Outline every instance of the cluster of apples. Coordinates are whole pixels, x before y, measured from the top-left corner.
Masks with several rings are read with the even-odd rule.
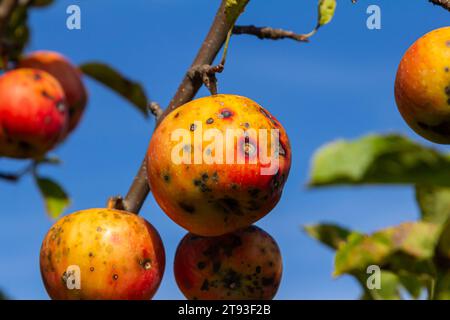
[[[175,255],[174,270],[176,281],[183,294],[189,299],[272,299],[277,291],[282,273],[282,261],[279,247],[270,235],[252,224],[270,212],[279,201],[291,164],[291,148],[284,128],[268,111],[250,99],[234,95],[214,95],[189,102],[169,114],[159,125],[152,136],[147,155],[147,169],[149,185],[158,204],[171,219],[189,232],[181,241]],[[159,286],[165,269],[165,252],[161,238],[155,228],[148,222],[135,214],[110,208],[103,208],[80,211],[64,217],[53,226],[45,237],[41,250],[40,259],[41,272],[47,291],[52,299],[151,299]],[[201,138],[203,127],[206,131],[223,137],[229,129],[237,133],[232,144],[221,144],[216,139],[214,149],[206,137]],[[264,174],[264,170],[269,164],[259,158],[258,151],[265,146],[269,153],[277,157],[277,169],[271,174]],[[262,146],[254,135],[248,135],[250,129],[276,135],[276,145]],[[225,154],[231,150],[236,151],[234,162],[208,161],[221,153]],[[172,135],[180,130],[187,134],[187,141],[176,141]],[[202,161],[194,161],[195,150],[202,150]],[[69,282],[74,281],[74,276],[79,276],[79,286],[74,288]],[[185,161],[179,162],[173,158],[181,153]],[[70,266],[76,266],[80,272],[74,275]]]
[[[75,129],[79,122],[87,103],[87,92],[83,83],[81,73],[70,61],[59,53],[47,51],[37,51],[21,59],[18,63],[16,69],[6,72],[0,76],[0,157],[39,159],[61,142]]]

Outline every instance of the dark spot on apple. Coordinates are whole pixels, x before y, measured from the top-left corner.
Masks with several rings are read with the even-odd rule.
[[[207,124],[212,124],[214,121],[214,119],[212,118],[208,118],[206,121]]]
[[[229,269],[225,275],[222,280],[224,287],[232,289],[237,289],[241,287],[241,275],[232,269]]]
[[[221,263],[218,261],[217,261],[213,263],[213,272],[215,273],[219,272],[219,271],[221,267]]]
[[[55,100],[54,97],[49,94],[46,90],[42,90],[41,93],[42,96],[47,99],[54,100]]]
[[[274,284],[275,279],[273,277],[271,278],[267,278],[263,277],[262,280],[262,285],[265,286],[270,286]]]
[[[258,194],[259,195],[261,190],[257,188],[252,188],[248,190],[249,195],[253,198],[258,198]]]
[[[224,109],[220,110],[219,118],[220,117],[222,119],[227,119],[231,118],[234,114],[231,110],[227,109]]]
[[[186,202],[179,202],[178,204],[182,210],[183,209],[186,212],[191,214],[195,213],[195,207],[193,205],[185,203]]]
[[[239,201],[231,197],[227,196],[226,197],[218,199],[216,203],[221,210],[225,213],[230,214],[234,214],[239,216],[243,215]]]
[[[202,291],[208,291],[209,289],[209,281],[206,279],[205,279],[200,289]]]

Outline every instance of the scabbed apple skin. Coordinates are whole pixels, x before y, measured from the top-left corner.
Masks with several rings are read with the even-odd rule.
[[[65,93],[69,110],[69,129],[66,134],[68,134],[76,128],[80,121],[85,110],[88,98],[87,90],[83,82],[82,75],[79,69],[67,58],[57,52],[49,51],[36,51],[22,58],[19,62],[18,67],[23,68],[33,68],[43,70],[49,73],[59,81]]]
[[[17,69],[6,73],[0,76],[0,156],[16,158],[39,158],[52,149],[60,142],[68,128],[68,110],[64,92],[58,81],[47,72],[35,69]]]
[[[417,40],[407,51],[403,57],[398,69],[395,84],[395,96],[398,108],[404,119],[413,130],[423,137],[435,143],[450,144],[450,27],[445,27],[431,31]]]
[[[278,245],[270,235],[256,226],[251,226],[232,233],[217,237],[203,237],[194,235],[190,233],[184,237],[177,248],[174,265],[175,278],[181,291],[188,299],[211,300],[218,300],[229,299],[234,300],[249,299],[253,300],[260,299],[273,299],[278,289],[282,274],[282,259]]]
[[[62,218],[49,230],[42,244],[40,255],[40,267],[42,276],[47,292],[52,299],[73,300],[147,300],[153,297],[159,286],[164,273],[165,263],[165,254],[163,244],[157,231],[152,225],[142,218],[134,214],[117,210],[100,208],[76,212]],[[81,285],[80,289],[70,289],[67,285],[68,278],[67,271],[69,266],[79,266]]]
[[[260,105],[248,98],[235,95],[221,94],[194,100],[175,110],[162,121],[153,134],[147,154],[147,164],[148,180],[153,194],[158,204],[171,219],[192,233],[204,236],[218,236],[250,225],[263,217],[273,209],[278,202],[289,173],[291,162],[291,149],[286,132],[278,120]],[[173,152],[182,142],[172,139],[172,134],[184,129],[191,139],[191,143],[184,145],[182,150],[192,159],[191,163],[177,163],[172,160]],[[218,132],[225,138],[228,129],[241,131],[236,139],[228,144],[224,138],[223,147],[211,148],[213,141],[201,138],[208,133]],[[269,156],[278,147],[278,170],[267,174],[262,171],[270,166],[258,156],[261,147],[267,147]],[[268,137],[267,143],[262,143],[259,138],[245,137],[251,129],[259,135],[259,130],[266,132]],[[203,150],[204,157],[200,163],[195,162],[195,150]],[[215,156],[217,150],[222,151],[223,161],[210,162],[211,158]],[[279,134],[279,142],[272,147],[271,138],[277,129]],[[226,161],[226,155],[231,149],[235,155],[235,161],[230,163]],[[196,139],[196,135],[201,135],[200,139]],[[242,160],[239,164],[238,157]]]

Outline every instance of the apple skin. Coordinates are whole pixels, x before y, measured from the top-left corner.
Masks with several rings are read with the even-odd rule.
[[[66,134],[68,134],[76,128],[80,121],[85,110],[88,99],[88,93],[82,79],[82,74],[78,68],[67,58],[59,53],[51,51],[36,51],[20,59],[18,66],[20,68],[33,68],[43,70],[49,73],[59,81],[65,93],[69,110],[69,129]]]
[[[268,300],[274,297],[280,284],[282,273],[282,259],[278,245],[270,235],[256,226],[251,226],[232,233],[216,237],[203,237],[194,235],[190,233],[185,236],[178,246],[175,257],[174,268],[175,276],[178,286],[186,298],[196,300],[218,300],[229,299],[234,300],[249,299],[254,300],[259,299]]]
[[[433,142],[443,144],[450,144],[450,27],[444,27],[432,31],[418,39],[405,53],[398,68],[395,84],[395,96],[398,108],[405,121],[416,133]]]
[[[41,273],[47,292],[52,299],[65,300],[147,300],[153,297],[159,286],[164,273],[165,263],[165,254],[163,244],[157,231],[152,225],[142,218],[134,214],[117,210],[100,208],[80,211],[61,218],[49,231],[42,244],[40,255],[40,265]],[[80,289],[70,289],[67,284],[68,279],[67,272],[69,266],[78,266],[80,271]]]
[[[0,77],[0,156],[23,159],[28,158],[39,159],[56,146],[60,142],[67,130],[68,122],[68,110],[64,92],[58,81],[45,71],[34,69],[18,69],[7,72]]]
[[[175,222],[190,232],[204,236],[216,236],[225,234],[250,225],[263,217],[273,209],[280,199],[291,165],[291,148],[286,132],[278,120],[260,105],[248,98],[236,95],[220,94],[194,100],[176,109],[161,122],[153,134],[147,154],[147,170],[150,187],[157,202],[164,212]],[[203,160],[199,163],[173,162],[173,151],[185,142],[172,139],[172,134],[181,131],[187,132],[190,142],[183,145],[183,151],[191,159],[195,158],[195,150],[203,150]],[[273,172],[262,172],[270,166],[258,156],[260,148],[266,148],[268,156],[278,150],[278,170]],[[222,147],[211,148],[214,139],[201,138],[214,131],[224,137]],[[232,142],[226,143],[227,130],[240,131]],[[280,134],[277,143],[272,146],[271,139],[276,131]],[[228,151],[233,151],[235,161],[226,161]],[[259,131],[267,133],[267,142],[261,142]],[[213,157],[221,152],[223,161],[214,161]],[[256,139],[245,135],[254,130]],[[195,138],[200,134],[200,139]]]

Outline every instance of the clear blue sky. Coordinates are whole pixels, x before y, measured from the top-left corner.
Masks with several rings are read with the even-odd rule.
[[[363,1],[351,6],[351,0],[340,0],[334,21],[318,33],[308,45],[287,40],[275,42],[242,36],[232,38],[226,69],[219,77],[220,91],[248,96],[261,104],[278,117],[288,131],[293,149],[293,167],[282,200],[274,211],[258,223],[276,239],[281,248],[284,261],[284,275],[277,299],[355,299],[360,293],[357,285],[350,277],[332,278],[333,253],[306,236],[300,230],[300,225],[324,221],[336,222],[367,232],[418,217],[412,189],[408,187],[370,187],[306,190],[310,160],[315,149],[336,138],[355,138],[371,132],[400,132],[426,144],[406,126],[397,111],[393,95],[393,84],[397,65],[403,53],[414,40],[430,30],[450,24],[449,14],[441,8],[431,6],[427,0]],[[195,54],[216,11],[220,0],[121,0],[70,1],[60,0],[48,9],[36,10],[31,14],[32,39],[28,50],[49,49],[61,52],[77,63],[94,60],[107,62],[144,84],[152,99],[166,106]],[[86,80],[90,95],[89,105],[82,124],[66,143],[54,152],[65,161],[60,167],[42,168],[42,172],[62,182],[74,199],[70,211],[103,206],[110,195],[125,193],[143,156],[154,126],[154,120],[145,120],[123,100],[96,83]],[[0,286],[10,296],[17,299],[48,299],[39,272],[39,249],[43,238],[52,223],[45,213],[38,192],[28,176],[17,184],[0,183]],[[257,1],[253,0],[239,22],[243,24],[267,25],[307,32],[314,26],[316,17],[316,1],[274,0]],[[183,298],[173,279],[172,265],[175,248],[185,232],[166,217],[150,196],[141,213],[159,230],[165,244],[167,259],[166,273],[156,299]],[[79,3],[82,11],[82,31],[70,31],[65,28],[66,6]],[[382,30],[370,32],[366,27],[366,9],[369,4],[380,4],[382,11]],[[10,170],[22,167],[24,163],[0,159],[0,170]],[[198,96],[208,94],[203,89]]]

